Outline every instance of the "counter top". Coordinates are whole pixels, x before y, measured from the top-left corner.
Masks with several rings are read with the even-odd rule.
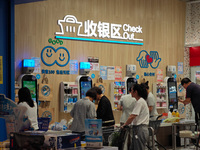
[[[165,122],[161,123],[160,127],[165,127],[174,125],[178,125],[191,124],[189,123],[194,124],[195,122],[195,120],[189,120],[181,119],[180,122],[170,123],[163,123]]]

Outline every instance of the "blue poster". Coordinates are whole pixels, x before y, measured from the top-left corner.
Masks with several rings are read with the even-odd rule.
[[[183,74],[183,62],[178,62],[178,74]]]
[[[69,66],[70,70],[70,74],[78,74],[78,60],[70,60],[70,68]]]
[[[103,80],[107,80],[107,66],[100,66],[100,76]]]

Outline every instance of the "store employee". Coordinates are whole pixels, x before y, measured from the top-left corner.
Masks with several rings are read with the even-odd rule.
[[[158,113],[156,107],[156,100],[153,94],[150,92],[148,82],[149,84],[148,80],[147,82],[140,84],[142,85],[146,88],[148,95],[146,100],[149,110],[150,116],[150,120],[156,120],[156,119],[158,115]]]
[[[135,105],[131,114],[124,125],[121,127],[131,124],[133,128],[133,134],[132,143],[130,147],[131,150],[144,150],[149,136],[148,123],[149,125],[149,111],[146,100],[147,98],[147,92],[144,86],[138,84],[134,84],[131,91],[132,98],[133,96],[136,100],[136,101]]]

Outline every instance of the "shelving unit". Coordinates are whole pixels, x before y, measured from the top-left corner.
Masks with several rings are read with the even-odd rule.
[[[123,81],[115,81],[111,83],[111,101],[112,107],[115,111],[117,109],[118,103],[122,95],[125,95],[126,90],[125,89],[125,82]]]
[[[76,82],[61,82],[60,85],[60,112],[70,112],[72,109],[74,105],[78,99],[78,86],[74,83]]]
[[[156,98],[156,103],[157,109],[168,109],[168,102],[167,91],[167,87],[165,83],[154,83],[153,86],[153,94]]]

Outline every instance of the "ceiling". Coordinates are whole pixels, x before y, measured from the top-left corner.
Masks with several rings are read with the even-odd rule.
[[[14,0],[15,2],[15,4],[20,4],[29,3],[41,1],[45,1],[43,0]]]
[[[20,4],[29,3],[41,1],[45,1],[43,0],[15,0],[15,4]],[[200,0],[181,0],[179,1],[192,2],[200,2]]]

